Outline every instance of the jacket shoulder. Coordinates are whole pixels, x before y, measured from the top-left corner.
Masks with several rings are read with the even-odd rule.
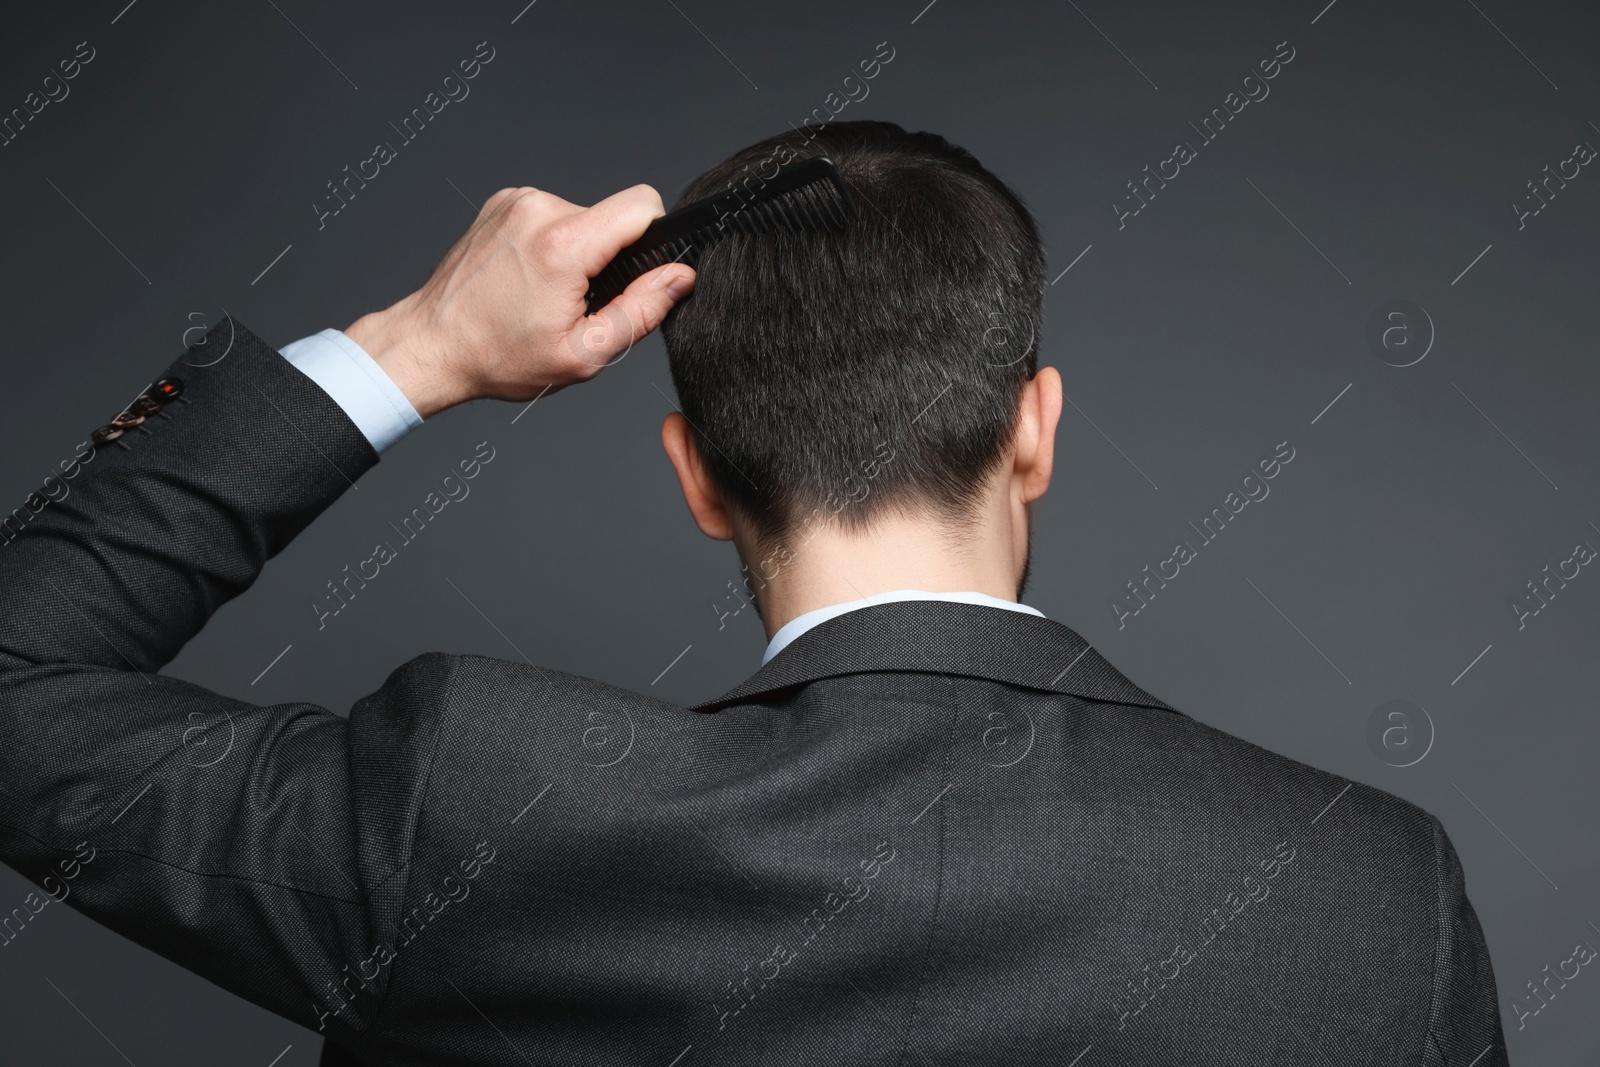
[[[1286,756],[1188,717],[1174,717],[1178,742],[1206,754],[1205,776],[1214,795],[1233,797],[1233,806],[1242,819],[1271,817],[1286,833],[1298,835],[1350,874],[1430,884],[1436,879],[1438,820],[1419,805],[1391,792]]]

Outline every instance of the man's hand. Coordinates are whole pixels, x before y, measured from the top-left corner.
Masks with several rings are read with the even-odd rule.
[[[633,242],[664,209],[657,191],[639,184],[586,209],[534,188],[503,189],[488,200],[470,228],[446,254],[422,288],[385,310],[364,316],[344,331],[375,359],[424,418],[461,402],[484,397],[522,402],[589,379],[658,326],[676,301],[692,291],[695,271],[683,264],[667,264],[639,277],[613,302],[589,317],[583,300],[591,279],[624,247]]]

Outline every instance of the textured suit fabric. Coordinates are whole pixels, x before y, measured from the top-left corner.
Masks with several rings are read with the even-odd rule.
[[[810,630],[730,694],[690,709],[546,667],[476,656],[424,655],[404,664],[345,718],[307,703],[257,707],[157,673],[219,606],[248,587],[266,563],[378,459],[327,395],[245,330],[226,360],[180,359],[165,372],[185,380],[184,397],[85,465],[68,499],[42,507],[0,552],[0,859],[38,881],[78,850],[93,849],[67,900],[91,917],[252,1001],[323,1033],[363,1064],[862,1064],[1496,1065],[1506,1063],[1492,971],[1456,856],[1437,819],[1403,800],[1297,763],[1198,723],[1137,687],[1067,627],[1030,615],[959,603],[901,602],[853,611]]]

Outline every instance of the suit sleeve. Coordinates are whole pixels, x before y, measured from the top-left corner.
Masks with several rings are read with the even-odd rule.
[[[228,319],[164,372],[182,392],[117,440],[80,449],[76,466],[0,521],[0,859],[40,886],[28,906],[42,908],[53,897],[210,980],[305,1026],[347,1040],[368,1025],[388,979],[371,954],[395,921],[453,659],[430,655],[409,662],[344,718],[310,704],[255,706],[158,673],[219,607],[251,586],[264,565],[378,460],[372,447],[334,401],[266,344]]]
[[[1425,1067],[1502,1067],[1508,1063],[1494,976],[1484,935],[1474,910],[1465,893],[1464,876],[1459,859],[1440,821],[1433,819],[1438,890],[1438,915],[1433,986],[1427,1045],[1422,1062]]]

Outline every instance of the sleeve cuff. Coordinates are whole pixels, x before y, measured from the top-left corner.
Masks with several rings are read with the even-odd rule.
[[[402,392],[370,355],[340,330],[330,328],[290,344],[281,350],[281,355],[319,386],[350,417],[376,451],[380,454],[423,421]]]

